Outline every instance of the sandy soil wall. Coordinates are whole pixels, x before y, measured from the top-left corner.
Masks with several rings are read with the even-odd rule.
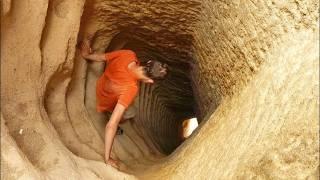
[[[218,179],[316,179],[319,175],[319,32],[319,1],[232,1],[178,1],[174,0],[142,1],[62,0],[2,0],[1,9],[1,179],[104,179]],[[116,137],[111,156],[122,161],[119,171],[103,163],[103,134],[108,115],[95,112],[95,82],[105,67],[104,63],[89,63],[81,58],[76,47],[77,42],[88,34],[93,34],[93,50],[101,52],[119,48],[128,48],[136,51],[140,60],[156,59],[170,65],[168,78],[154,86],[142,85],[137,102],[138,114],[134,121],[123,124],[124,135]],[[183,119],[197,116],[201,125],[193,135],[182,144],[180,133]]]

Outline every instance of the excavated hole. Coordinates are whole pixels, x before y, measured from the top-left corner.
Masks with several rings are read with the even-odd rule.
[[[190,67],[188,63],[172,61],[175,56],[174,54],[162,53],[162,51],[150,46],[145,43],[134,38],[130,39],[127,33],[120,33],[113,38],[105,50],[107,52],[119,49],[130,49],[135,52],[141,62],[145,62],[151,59],[159,61],[168,64],[168,74],[164,80],[156,80],[156,84],[152,85],[140,84],[140,91],[138,96],[134,103],[137,104],[137,116],[135,117],[134,124],[138,129],[138,131],[144,131],[144,139],[148,139],[155,146],[157,150],[164,154],[168,155],[183,142],[185,138],[180,134],[183,130],[182,124],[185,119],[189,119],[195,117],[195,103],[190,76]],[[95,104],[91,97],[95,95],[92,86],[93,80],[88,80],[86,86],[87,86],[86,99],[86,105],[88,109],[95,109],[91,107]],[[91,64],[88,70],[88,74],[87,78],[91,78],[96,79],[101,75],[105,65],[100,65],[104,67],[102,69],[100,66],[99,73],[96,73],[96,66]],[[109,117],[105,115],[100,117],[105,118],[100,125],[104,125]],[[97,76],[91,77],[92,73]],[[100,37],[94,37],[97,39]]]
[[[153,164],[162,162],[163,158],[170,154],[187,139],[183,135],[183,121],[196,117],[200,122],[203,118],[203,112],[198,105],[201,105],[197,82],[195,82],[196,74],[195,68],[197,64],[194,54],[193,37],[192,33],[200,10],[200,3],[191,1],[174,4],[180,7],[178,12],[163,8],[164,14],[158,12],[164,4],[155,2],[151,8],[151,12],[158,18],[149,18],[147,14],[141,14],[141,16],[135,16],[132,11],[127,12],[126,7],[122,5],[122,1],[109,1],[93,3],[89,1],[85,5],[79,32],[79,41],[88,34],[93,34],[92,44],[95,51],[107,52],[119,49],[130,49],[135,51],[140,61],[156,60],[169,65],[167,76],[165,80],[159,81],[152,85],[141,84],[139,94],[136,101],[137,112],[135,120],[119,125],[124,131],[124,135],[116,136],[111,155],[125,164],[126,168],[120,168],[136,173],[140,170],[144,170]],[[104,151],[104,128],[110,116],[106,113],[96,113],[96,81],[104,71],[105,64],[88,62],[83,63],[80,57],[75,64],[73,75],[71,82],[67,90],[67,99],[84,101],[86,112],[84,116],[86,124],[78,124],[74,113],[69,116],[72,123],[71,129],[76,133],[78,137],[65,132],[62,125],[55,129],[61,129],[60,136],[69,136],[64,141],[65,145],[75,154],[83,158],[103,161]],[[86,128],[95,133],[95,137],[100,136],[98,140],[89,137],[84,133]],[[69,105],[70,112],[80,112],[80,108]],[[80,149],[76,147],[79,143],[83,146]],[[167,16],[167,12],[173,16]]]
[[[315,146],[318,125],[313,117],[318,113],[314,107],[318,104],[315,79],[314,67],[316,58],[312,53],[317,51],[314,45],[318,40],[314,35],[318,20],[316,3],[303,3],[299,1],[277,4],[260,1],[246,3],[219,1],[102,1],[86,0],[84,8],[80,2],[56,0],[48,2],[32,3],[28,1],[4,1],[3,30],[3,73],[2,118],[2,129],[9,131],[1,131],[5,144],[1,161],[9,178],[24,177],[63,179],[91,179],[95,175],[102,179],[132,179],[103,164],[103,132],[107,117],[95,112],[95,81],[104,68],[102,64],[94,63],[86,63],[74,49],[76,32],[83,8],[84,14],[81,21],[87,18],[90,23],[82,23],[78,37],[94,32],[95,49],[105,49],[116,32],[129,31],[125,41],[114,41],[114,45],[135,50],[141,60],[155,58],[170,65],[168,78],[157,85],[149,86],[141,85],[138,114],[136,120],[123,125],[124,135],[116,137],[112,155],[118,158],[132,169],[138,164],[143,164],[144,177],[153,177],[157,179],[187,179],[191,177],[195,179],[230,179],[246,177],[300,178],[304,176],[309,179],[318,175],[319,163],[315,161],[318,150]],[[207,120],[222,99],[224,104],[196,138],[192,138],[167,159],[156,159],[170,153],[182,142],[178,131],[184,119],[196,116],[199,121]],[[193,61],[193,52],[199,69],[190,65]],[[156,160],[162,164],[148,169]],[[61,142],[73,153],[66,151]],[[16,48],[23,51],[15,53]],[[106,50],[112,50],[112,44]],[[304,122],[304,118],[313,120]],[[300,157],[294,158],[297,153]],[[92,18],[88,13],[94,14]]]

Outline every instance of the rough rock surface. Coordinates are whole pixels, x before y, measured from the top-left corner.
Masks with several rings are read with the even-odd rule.
[[[283,1],[261,0],[253,1],[165,0],[132,2],[128,0],[119,1],[89,0],[2,0],[1,5],[1,179],[113,179],[217,179],[317,179],[319,175],[319,34],[318,1]],[[122,161],[119,171],[103,163],[103,142],[104,128],[108,115],[95,112],[95,82],[102,72],[105,63],[90,63],[81,58],[76,47],[77,41],[92,33],[94,50],[103,52],[121,48],[134,49],[141,61],[155,59],[170,64],[168,78],[151,86],[142,84],[136,104],[139,109],[134,121],[123,124],[124,134],[116,137],[111,156]],[[182,120],[197,116],[201,124],[194,134],[184,142],[181,138]]]

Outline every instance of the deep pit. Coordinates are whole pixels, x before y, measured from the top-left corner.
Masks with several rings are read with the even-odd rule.
[[[180,134],[182,121],[185,119],[195,116],[195,101],[193,97],[193,90],[192,90],[190,66],[187,62],[177,62],[172,59],[176,57],[172,54],[165,55],[144,43],[134,39],[129,38],[132,33],[118,33],[111,41],[105,51],[109,52],[113,50],[124,49],[130,49],[137,53],[138,58],[142,63],[151,60],[155,60],[164,63],[168,65],[168,73],[165,79],[161,80],[155,80],[155,84],[149,85],[141,83],[140,93],[133,104],[138,108],[136,117],[130,126],[134,126],[138,127],[139,131],[144,131],[147,135],[145,141],[152,142],[152,146],[157,147],[157,150],[164,154],[170,154],[182,141]],[[95,82],[102,72],[101,72],[94,75],[92,81],[89,76],[86,86],[87,91],[85,100],[87,109],[92,109],[92,114],[96,114],[94,94],[90,94],[90,92],[95,92]],[[109,118],[104,116],[98,121],[105,122]],[[92,69],[88,69],[88,74],[96,70],[93,66]],[[104,62],[99,64],[105,66]],[[191,56],[188,61],[192,61]],[[103,130],[101,135],[104,136]],[[103,129],[104,126],[98,128]]]
[[[319,32],[318,1],[275,2],[271,0],[263,1],[180,1],[170,0],[144,1],[60,0],[47,1],[41,0],[3,0],[1,7],[1,179],[83,179],[189,179],[269,179],[316,179],[319,175],[319,120]],[[118,49],[133,49],[141,61],[154,59],[169,64],[168,78],[153,85],[142,85],[137,102],[138,114],[134,121],[123,123],[124,134],[116,137],[112,156],[122,161],[119,171],[103,163],[104,143],[104,127],[108,118],[106,114],[95,112],[95,82],[103,71],[104,63],[91,63],[82,59],[76,47],[77,43],[88,34],[93,35],[93,51],[106,52]],[[185,142],[181,136],[183,120],[196,117],[200,125]]]

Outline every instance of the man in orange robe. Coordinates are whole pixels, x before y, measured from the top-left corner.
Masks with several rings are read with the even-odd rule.
[[[97,107],[97,112],[112,112],[111,116],[105,128],[105,159],[106,163],[118,168],[117,162],[110,157],[111,149],[118,126],[118,125],[122,118],[124,112],[133,101],[137,94],[139,89],[139,81],[146,83],[155,83],[152,79],[147,76],[144,67],[140,65],[135,53],[130,50],[119,50],[107,53],[92,53],[89,40],[85,40],[81,46],[81,54],[83,58],[93,61],[102,61],[108,63],[107,67],[102,75],[98,80],[96,85]],[[161,69],[160,67],[159,77],[163,77],[166,73],[166,69]]]

